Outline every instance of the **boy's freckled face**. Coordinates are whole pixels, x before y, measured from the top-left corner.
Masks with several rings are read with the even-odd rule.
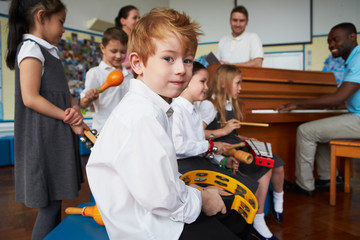
[[[103,55],[103,61],[107,64],[113,67],[117,68],[121,68],[121,65],[126,57],[127,47],[127,46],[122,44],[119,40],[110,40],[106,46],[101,45],[100,47]]]
[[[153,40],[156,49],[155,54],[149,57],[145,67],[142,63],[143,73],[142,81],[155,92],[164,98],[174,98],[179,96],[182,91],[186,88],[191,78],[194,55],[192,52],[184,53],[184,50],[178,38],[171,34],[165,40]]]

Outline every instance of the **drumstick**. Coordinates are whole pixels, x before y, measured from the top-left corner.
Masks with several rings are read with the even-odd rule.
[[[245,145],[245,143],[243,142],[239,142],[241,143],[234,144],[227,146],[224,147],[227,149],[228,149],[240,147],[244,147]]]
[[[262,127],[267,127],[270,125],[267,123],[260,123],[244,122],[240,122],[239,125],[255,126]],[[226,124],[228,122],[224,121],[218,121],[218,123],[222,124]]]
[[[114,70],[108,75],[106,80],[101,86],[97,88],[98,93],[101,93],[110,87],[117,86],[121,84],[123,82],[124,78],[123,74],[122,72],[118,70]],[[83,99],[84,104],[85,103],[89,101],[88,100],[85,96]]]

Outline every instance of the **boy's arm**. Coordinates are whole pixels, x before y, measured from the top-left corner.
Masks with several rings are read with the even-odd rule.
[[[183,135],[187,132],[185,128],[190,126],[191,128],[191,125],[186,125],[185,120],[186,119],[182,118],[182,113],[178,111],[175,111],[173,115],[173,121],[172,136],[177,156],[180,157],[186,157],[197,156],[197,155],[205,153],[209,148],[209,142],[204,139],[203,141],[199,141],[195,139],[186,139],[186,136]],[[193,122],[189,123],[187,124],[193,124]],[[197,126],[200,128],[203,126]]]
[[[131,136],[126,142],[124,147],[119,152],[117,159],[123,159],[122,164],[116,165],[116,169],[123,178],[125,183],[131,194],[141,206],[153,214],[168,217],[172,220],[186,223],[190,223],[196,220],[201,210],[201,195],[199,191],[185,185],[183,181],[179,179],[176,156],[172,141],[159,122],[155,119],[150,117],[138,120],[138,123],[130,129],[121,128],[122,135]],[[112,129],[116,133],[120,130]],[[137,173],[133,175],[130,173]]]
[[[80,99],[80,105],[82,108],[86,108],[90,106],[93,102],[94,100],[98,99],[99,95],[97,88],[92,88],[94,89],[91,89],[85,93],[85,96]]]
[[[92,68],[86,73],[84,89],[80,94],[81,99],[80,100],[80,106],[83,108],[87,108],[94,102],[92,101],[98,98],[97,88],[102,84],[102,80],[104,81],[106,80],[101,79],[101,74],[97,68]],[[84,99],[86,98],[87,100]]]

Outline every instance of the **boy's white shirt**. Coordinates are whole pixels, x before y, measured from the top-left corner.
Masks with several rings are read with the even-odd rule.
[[[180,97],[173,99],[171,105],[174,111],[173,118],[173,123],[172,136],[178,159],[201,155],[208,150],[209,144],[205,137],[204,131],[202,127],[202,123],[201,116],[197,109],[195,105],[190,102],[186,99],[180,96]]]
[[[169,104],[165,102],[162,98],[151,90],[140,80],[132,79],[130,83],[130,89],[120,103],[113,111],[107,121],[91,153],[86,169],[90,187],[106,227],[110,239],[178,239],[182,232],[184,223],[191,223],[197,219],[201,210],[201,193],[196,189],[186,186],[179,176],[175,151],[171,137],[171,129],[172,111]]]
[[[201,115],[198,108],[198,102],[193,104],[186,99],[180,96],[180,97],[173,99],[172,106],[174,111],[172,135],[176,152],[178,159],[202,155],[208,150],[209,146],[209,142],[205,139],[205,135],[202,122]],[[215,155],[214,163],[219,164],[224,157],[221,155]]]
[[[92,128],[100,132],[111,112],[118,104],[127,92],[129,88],[129,81],[134,77],[125,67],[122,70],[124,78],[123,82],[118,86],[110,87],[104,92],[99,94],[99,98],[97,100],[93,101],[94,111],[93,115]],[[101,61],[99,65],[90,69],[86,74],[85,84],[85,88],[80,94],[81,98],[85,97],[86,92],[92,89],[100,87],[106,80],[107,76],[116,69],[114,67],[110,66],[103,61]]]

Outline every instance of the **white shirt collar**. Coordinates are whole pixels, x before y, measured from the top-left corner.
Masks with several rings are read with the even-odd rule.
[[[145,84],[140,80],[136,79],[131,79],[130,82],[130,86],[129,91],[131,91],[135,93],[140,94],[143,96],[147,97],[152,102],[156,105],[159,106],[166,114],[169,110],[172,111],[172,110],[170,106],[164,99],[154,92]]]
[[[23,40],[29,39],[33,40],[47,49],[50,50],[55,49],[59,54],[59,51],[57,47],[49,43],[43,39],[37,37],[31,34],[23,34]]]
[[[194,104],[191,103],[191,102],[184,98],[180,96],[172,100],[175,102],[177,102],[180,104],[178,105],[182,105],[191,115],[192,113],[193,112],[195,108]]]
[[[236,37],[233,37],[233,35],[231,35],[233,39],[233,40],[237,40],[238,41],[242,39],[246,33],[245,30],[243,33]]]
[[[228,111],[232,111],[232,106],[229,100],[226,101],[225,109]]]
[[[99,65],[100,68],[106,70],[116,70],[116,68],[107,64],[106,62],[102,61],[101,61]],[[130,74],[128,70],[124,67],[122,65],[122,69],[121,70],[124,76],[125,77]]]

